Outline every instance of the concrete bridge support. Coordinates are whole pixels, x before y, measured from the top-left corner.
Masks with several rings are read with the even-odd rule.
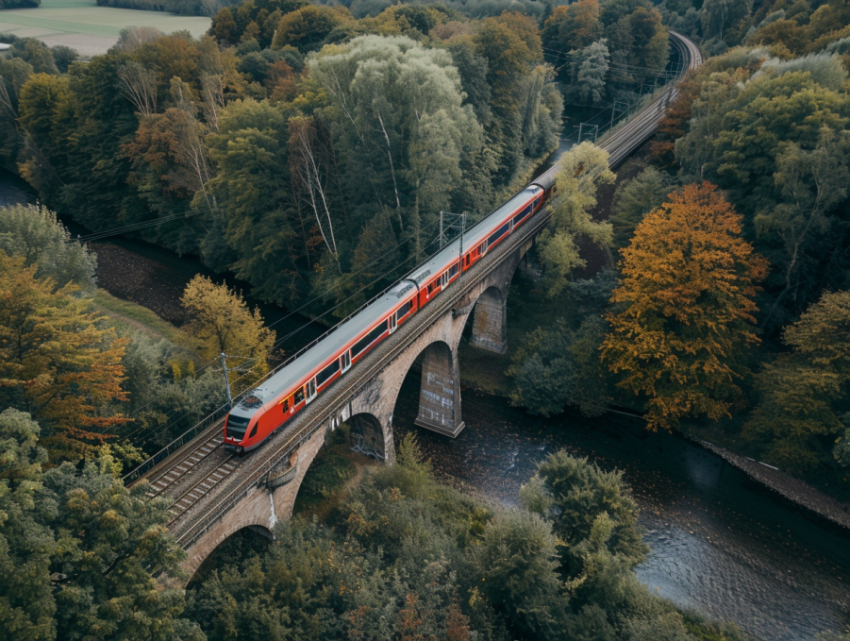
[[[454,350],[443,341],[433,343],[426,348],[423,355],[419,410],[415,425],[455,438],[462,430],[465,424],[461,419],[461,400],[459,369],[456,345]]]
[[[501,354],[507,352],[507,288],[501,290],[497,287],[490,287],[479,297],[475,305],[473,316],[472,335],[470,343],[476,347]]]

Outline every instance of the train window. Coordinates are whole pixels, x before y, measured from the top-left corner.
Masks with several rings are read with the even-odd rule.
[[[490,246],[501,238],[508,231],[509,227],[509,223],[505,223],[505,224],[495,231],[487,240],[487,244]]]
[[[459,268],[457,264],[454,264],[449,270],[449,279],[453,278],[458,272]]]
[[[522,221],[530,214],[532,210],[534,205],[530,204],[513,217],[512,221],[515,226],[519,224]]]
[[[290,405],[289,400],[288,398],[281,402],[282,407],[282,411],[285,413],[289,411],[290,409]]]
[[[399,321],[401,319],[409,313],[412,307],[412,303],[413,302],[409,301],[403,305],[396,311],[396,317]]]
[[[335,360],[319,372],[316,376],[316,382],[318,386],[322,385],[340,370],[340,366],[339,362],[336,358]]]
[[[466,268],[467,267],[470,265],[471,254],[467,254],[464,258]]]
[[[356,357],[368,349],[387,329],[387,321],[385,320],[378,325],[352,347],[351,351],[352,357]]]
[[[346,351],[342,356],[342,371],[344,372],[348,370],[351,365],[351,356],[349,351]]]
[[[296,405],[304,401],[305,397],[304,393],[303,388],[298,388],[295,393],[294,396],[294,403],[292,404]]]
[[[259,421],[253,426],[249,435],[249,438],[253,438],[256,434],[258,429]]]
[[[309,381],[306,386],[306,393],[307,397],[306,400],[308,404],[316,397],[317,393],[317,389],[316,382],[315,378]]]
[[[427,293],[429,296],[434,293],[433,292],[435,287],[435,283],[433,282],[427,286]]]
[[[232,415],[228,415],[226,431],[228,437],[231,437],[237,440],[241,440],[244,436],[247,428],[250,421],[250,417],[241,417]]]

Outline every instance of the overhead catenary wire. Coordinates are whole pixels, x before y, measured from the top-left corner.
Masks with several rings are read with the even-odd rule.
[[[412,254],[399,263],[388,273],[384,273],[321,314],[311,319],[286,335],[276,340],[270,349],[274,349],[281,344],[299,333],[315,322],[331,313],[376,283],[386,278],[396,270],[416,257]],[[175,425],[192,410],[184,410],[176,419],[162,426],[155,428],[149,436],[136,444],[141,446],[151,441],[154,436],[163,432]],[[352,277],[360,273],[379,260],[394,251],[408,241],[403,241],[394,248],[376,259],[360,270],[350,275]],[[140,427],[119,438],[125,443],[130,437],[134,436],[146,428]],[[242,375],[232,381],[231,385],[234,386],[249,375],[250,372]],[[177,409],[166,415],[167,420],[181,410]],[[207,366],[217,361],[218,356],[208,362]],[[429,242],[426,247],[433,245],[437,240]],[[289,314],[287,318],[299,310],[295,310]],[[319,295],[313,301],[323,296]],[[149,406],[154,401],[145,404]]]
[[[286,320],[347,283],[351,279],[365,271],[412,240],[413,236],[401,241],[388,251],[374,259],[369,263],[356,271],[345,275],[343,279],[317,295],[296,309],[266,326],[270,329],[282,321]],[[217,356],[201,364],[196,371],[196,376],[218,361],[219,357]],[[139,414],[157,402],[157,399],[152,399],[141,407],[134,410],[134,414]],[[435,221],[424,228],[425,233],[437,225],[440,221]],[[295,333],[309,326],[316,318],[301,326]],[[275,342],[271,349],[277,347],[285,338]],[[402,263],[395,266],[391,272],[400,267]],[[126,436],[119,436],[122,440],[126,440]],[[435,241],[431,241],[426,247],[432,245]],[[107,428],[105,428],[98,433],[104,433]],[[351,298],[350,295],[343,303]],[[351,296],[359,294],[361,290]],[[339,304],[332,309],[339,308]],[[173,415],[172,411],[167,417]]]

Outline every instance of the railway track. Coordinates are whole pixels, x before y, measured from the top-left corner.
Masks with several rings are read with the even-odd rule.
[[[171,517],[168,525],[184,548],[188,547],[222,514],[267,474],[277,461],[320,428],[345,399],[351,399],[380,370],[407,347],[409,340],[404,337],[425,329],[465,296],[478,280],[497,267],[503,257],[537,234],[548,223],[549,213],[543,210],[530,221],[523,232],[502,245],[492,258],[473,268],[464,286],[460,281],[454,291],[449,290],[402,330],[396,333],[393,340],[384,341],[353,375],[336,383],[283,431],[272,436],[257,455],[239,458],[223,453],[223,421],[217,422],[206,430],[187,447],[168,457],[144,476],[150,483],[148,495],[152,497],[167,496],[171,501],[168,509]],[[668,106],[679,95],[675,84],[671,84],[647,105],[616,130],[610,133],[599,145],[609,152],[611,165],[615,167],[657,130]],[[691,41],[677,33],[670,32],[672,42],[687,62],[686,70],[695,69],[703,61],[698,49]],[[182,518],[207,497],[211,499],[201,514]],[[559,168],[557,164],[547,172],[557,173]],[[233,475],[239,469],[244,467],[244,474]]]
[[[182,456],[171,462],[171,465],[152,478],[148,476],[149,488],[146,493],[149,498],[155,498],[164,494],[171,488],[180,482],[185,475],[215,452],[223,443],[223,422],[218,422],[200,438],[196,446],[190,449]]]
[[[238,462],[231,453],[218,465],[188,489],[175,498],[168,509],[171,519],[167,525],[171,525],[222,482],[230,476],[238,467]]]

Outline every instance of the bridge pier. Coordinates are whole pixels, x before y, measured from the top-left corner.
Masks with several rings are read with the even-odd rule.
[[[472,335],[470,344],[476,347],[503,355],[507,350],[507,311],[506,298],[498,287],[489,287],[477,300],[473,314]]]
[[[429,345],[423,356],[419,410],[415,425],[455,438],[464,429],[464,423],[461,418],[461,399],[459,369],[457,358],[457,349],[453,350],[445,343],[441,341]]]

